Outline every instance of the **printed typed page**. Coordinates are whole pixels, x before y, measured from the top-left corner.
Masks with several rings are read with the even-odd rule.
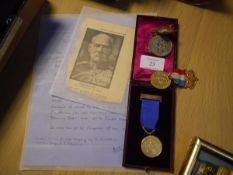
[[[71,59],[70,64],[68,69],[69,71],[67,79],[67,86],[75,92],[89,96],[97,100],[118,103],[122,103],[123,97],[128,80],[130,71],[132,56],[133,45],[134,29],[129,27],[118,25],[100,20],[90,19],[92,18],[87,18],[80,27],[80,35],[77,46],[77,51],[73,58]]]
[[[90,40],[92,35],[97,34],[97,31],[92,29],[86,30],[87,32],[82,35],[84,39],[86,35],[86,40],[82,40],[83,46],[80,51],[80,53],[77,49],[77,40],[80,39],[80,28],[82,25],[82,23],[89,19],[100,21],[107,23],[114,23],[114,25],[121,26],[129,28],[135,28],[136,19],[136,15],[127,15],[117,14],[106,12],[101,10],[85,7],[81,11],[79,19],[78,24],[72,37],[73,40],[72,47],[70,47],[70,55],[65,58],[60,67],[50,90],[50,94],[59,97],[72,101],[93,106],[108,111],[121,114],[126,116],[127,111],[128,85],[128,79],[125,78],[128,76],[121,76],[126,79],[118,84],[124,89],[121,91],[121,95],[123,95],[123,99],[121,103],[115,103],[100,101],[85,95],[76,92],[72,90],[66,86],[67,82],[68,72],[68,67],[70,67],[70,61],[73,57],[73,63],[77,59],[75,67],[80,67],[80,72],[74,68],[73,73],[73,78],[79,80],[79,81],[75,81],[75,85],[80,82],[81,82],[79,85],[84,85],[89,87],[88,91],[94,88],[94,93],[99,89],[106,89],[105,92],[108,93],[108,90],[105,88],[101,88],[100,85],[105,86],[110,82],[110,77],[115,77],[115,80],[119,75],[110,74],[113,69],[116,72],[117,69],[119,72],[119,66],[116,70],[112,68],[117,67],[113,59],[111,59],[112,62],[108,64],[102,64],[101,67],[107,67],[107,69],[103,71],[95,69],[89,69],[93,71],[88,71],[90,66],[86,59],[87,53],[86,53],[88,46],[87,46]],[[119,44],[115,44],[114,54],[120,53],[118,49],[117,49],[122,40],[121,41],[121,36],[116,35],[112,35]],[[90,83],[96,82],[95,79],[103,78],[104,81],[99,85],[94,85]],[[98,72],[98,76],[90,76],[96,73],[94,72]],[[98,36],[94,37],[95,43]],[[128,70],[129,72],[131,66],[127,65],[129,66]],[[80,81],[89,81],[87,83]],[[101,38],[105,39],[102,34]],[[118,81],[122,80],[119,77]],[[80,54],[77,56],[78,52]],[[92,43],[89,47],[91,47]],[[116,94],[115,92],[112,94]],[[120,66],[120,64],[117,65]]]

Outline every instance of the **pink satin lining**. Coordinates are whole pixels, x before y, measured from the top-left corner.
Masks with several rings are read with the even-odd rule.
[[[133,78],[134,80],[149,81],[150,81],[150,78],[151,74],[155,71],[147,69],[141,68],[140,67],[140,63],[141,55],[146,55],[155,56],[148,53],[148,47],[147,49],[148,43],[149,41],[152,36],[153,31],[157,30],[160,27],[166,25],[171,24],[171,22],[163,21],[160,20],[156,21],[151,21],[151,19],[144,18],[140,16],[141,17],[138,17],[136,38],[135,43],[136,41],[135,56],[134,63]],[[168,72],[172,72],[173,70],[174,60],[175,56],[174,49],[174,41],[173,43],[173,48],[171,52],[168,56],[164,57],[165,59],[164,71]]]

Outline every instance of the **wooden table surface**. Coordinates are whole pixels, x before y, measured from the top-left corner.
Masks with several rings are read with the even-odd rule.
[[[219,4],[207,9],[193,6],[174,0],[143,0],[141,1],[133,0],[130,4],[127,10],[123,10],[87,0],[49,0],[50,6],[50,13],[55,14],[67,13],[78,14],[83,6],[88,6],[118,13],[147,13],[156,12],[160,16],[172,17],[179,19],[178,67],[187,68],[192,68],[196,73],[199,79],[196,87],[192,90],[178,89],[176,101],[175,142],[175,147],[174,174],[178,174],[188,150],[191,140],[194,136],[198,136],[224,149],[233,153],[233,47],[233,0],[219,0]],[[104,171],[100,170],[92,171],[20,171],[19,166],[22,153],[22,149],[28,109],[30,103],[32,84],[32,66],[36,51],[37,40],[38,32],[39,18],[37,18],[23,38],[23,40],[12,56],[16,61],[10,61],[8,64],[9,68],[1,75],[1,86],[9,86],[4,92],[8,98],[5,102],[5,112],[2,114],[0,122],[0,175],[6,175],[25,174],[29,175],[36,174],[62,175],[91,174],[95,175],[104,174],[147,174],[141,171],[131,172],[124,172],[115,170]],[[172,174],[170,173],[152,172],[151,174]]]

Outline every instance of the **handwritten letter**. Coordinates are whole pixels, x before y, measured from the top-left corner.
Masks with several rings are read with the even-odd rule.
[[[64,100],[59,98],[50,96],[48,93],[58,68],[61,62],[66,57],[71,38],[78,18],[77,16],[61,16],[57,17],[44,18],[42,21],[39,46],[38,51],[38,56],[35,69],[35,77],[33,89],[31,109],[30,109],[25,141],[23,156],[21,163],[21,169],[33,169],[72,168],[87,168],[91,167],[96,168],[101,167],[112,168],[121,167],[123,147],[123,141],[125,126],[125,116],[118,114],[108,112],[89,106]]]

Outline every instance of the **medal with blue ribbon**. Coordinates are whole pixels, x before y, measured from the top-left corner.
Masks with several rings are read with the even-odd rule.
[[[160,155],[162,151],[162,145],[161,141],[156,137],[157,136],[151,135],[155,132],[157,123],[158,123],[159,118],[159,114],[160,102],[162,101],[162,97],[161,96],[146,94],[141,94],[140,98],[141,100],[141,106],[140,121],[142,128],[148,135],[149,136],[144,137],[142,141],[141,142],[141,147],[142,153],[146,156],[150,158],[152,158],[156,157]]]

